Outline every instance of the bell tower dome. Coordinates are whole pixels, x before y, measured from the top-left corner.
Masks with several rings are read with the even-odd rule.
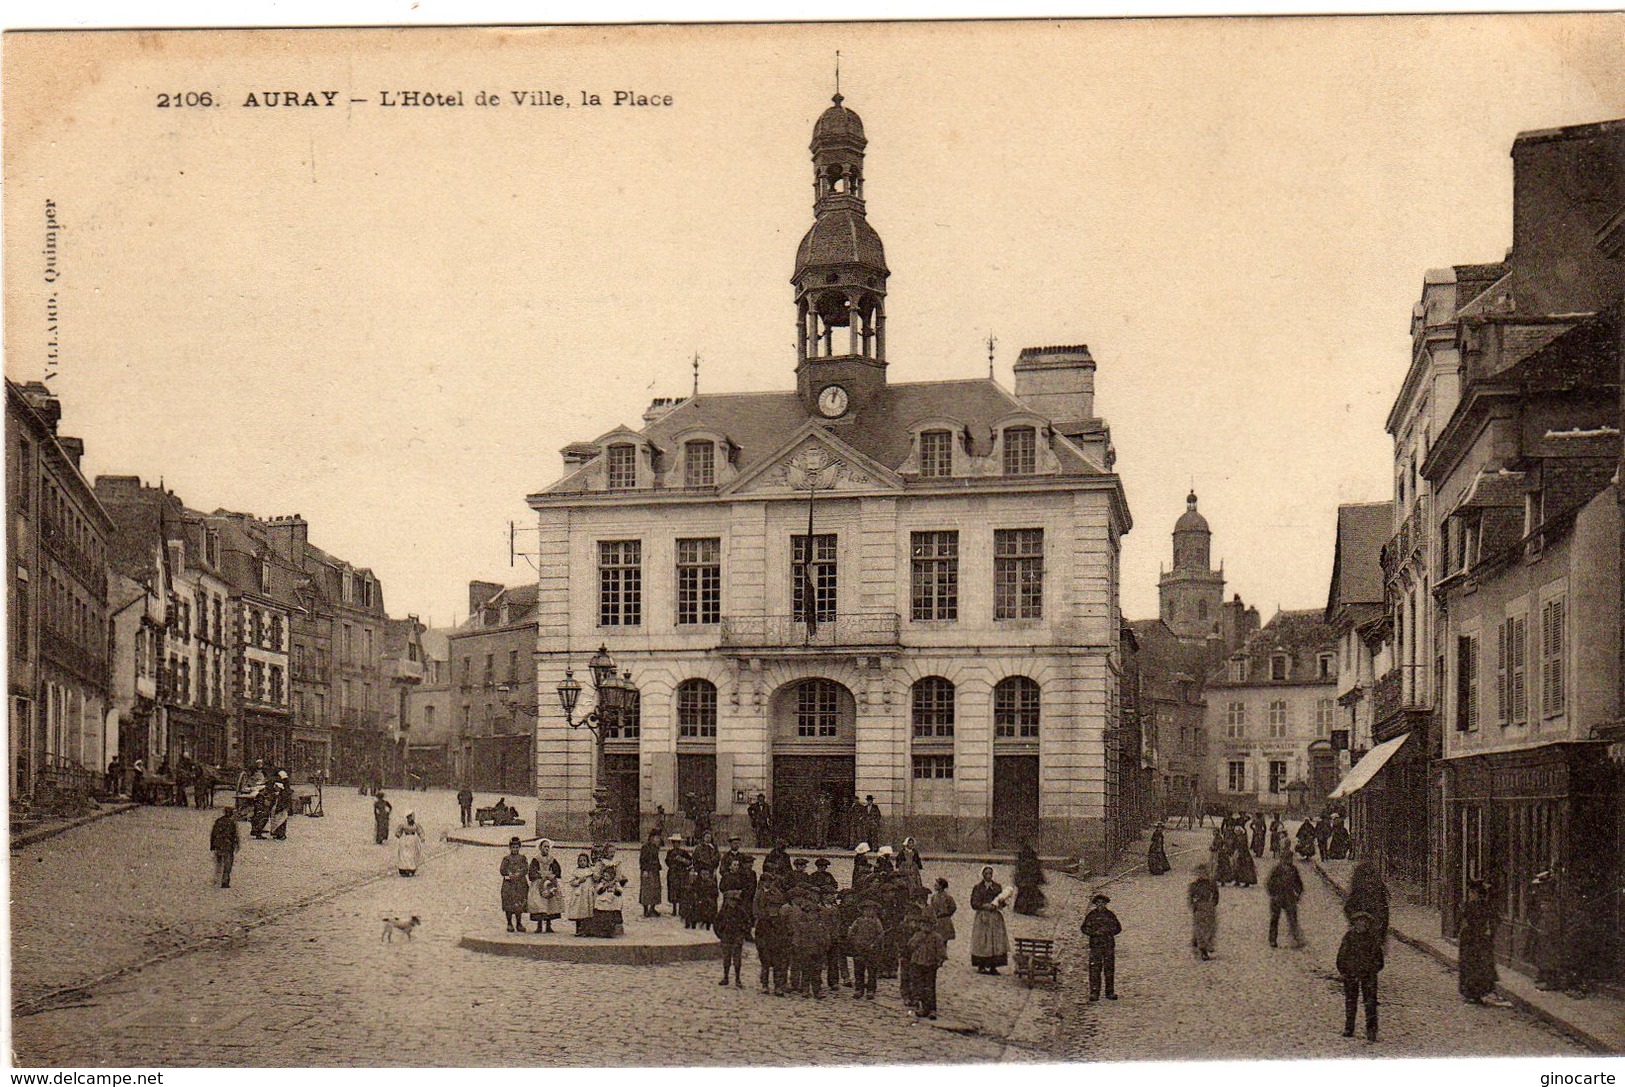
[[[1211,530],[1205,517],[1197,510],[1197,495],[1192,491],[1187,498],[1187,509],[1176,521],[1172,535],[1173,551],[1173,567],[1162,572],[1159,581],[1161,617],[1178,638],[1186,641],[1207,643],[1222,637],[1221,611],[1223,606],[1224,576],[1222,570],[1211,570]]]
[[[838,92],[815,125],[810,146],[814,169],[814,223],[798,245],[793,276],[797,309],[797,387],[809,411],[833,419],[851,416],[885,381],[885,297],[888,272],[880,237],[867,221],[862,163],[867,142],[860,117],[845,106]]]

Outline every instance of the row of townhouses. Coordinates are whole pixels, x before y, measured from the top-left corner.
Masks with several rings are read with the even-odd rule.
[[[1625,974],[1622,845],[1625,840],[1625,750],[1621,658],[1621,304],[1625,281],[1625,120],[1523,133],[1513,143],[1513,244],[1500,262],[1455,265],[1428,272],[1411,318],[1412,357],[1386,423],[1394,454],[1392,501],[1346,506],[1339,515],[1336,564],[1325,615],[1338,638],[1338,713],[1358,762],[1338,789],[1363,855],[1381,866],[1392,886],[1439,910],[1446,936],[1454,936],[1469,880],[1487,880],[1500,915],[1498,952],[1506,963],[1531,965],[1538,908],[1545,907],[1544,931],[1560,930],[1571,978],[1618,978]]]
[[[304,519],[193,510],[171,491],[130,476],[83,476],[83,441],[60,433],[61,404],[43,384],[8,382],[6,423],[10,789],[21,807],[64,808],[129,785],[107,772],[116,758],[127,768],[141,760],[149,773],[193,763],[210,765],[224,777],[259,758],[301,776],[353,781],[400,780],[410,771],[409,693],[425,679],[424,626],[414,618],[390,619],[375,575],[312,546]]]

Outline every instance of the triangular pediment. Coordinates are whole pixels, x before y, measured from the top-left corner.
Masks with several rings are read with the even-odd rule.
[[[867,493],[903,490],[902,480],[895,472],[852,447],[815,420],[806,424],[775,452],[721,490],[725,494],[807,494],[811,489],[820,494]]]

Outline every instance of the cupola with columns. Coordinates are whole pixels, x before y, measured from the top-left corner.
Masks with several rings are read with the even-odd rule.
[[[885,298],[888,273],[880,237],[867,221],[863,189],[863,158],[867,142],[859,115],[843,106],[843,97],[837,92],[831,105],[816,122],[810,147],[814,168],[815,221],[798,247],[793,278],[797,308],[797,388],[809,412],[830,419],[850,418],[885,381]]]

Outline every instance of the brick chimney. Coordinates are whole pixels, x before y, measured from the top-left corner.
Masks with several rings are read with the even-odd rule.
[[[503,590],[504,586],[498,583],[470,580],[469,585],[469,612],[470,616],[480,613],[486,604]]]
[[[43,382],[31,381],[22,387],[23,396],[33,408],[43,418],[52,434],[56,435],[62,412],[60,400],[54,396]]]
[[[76,469],[80,467],[85,448],[85,444],[82,438],[58,435],[58,443]]]
[[[1081,424],[1094,418],[1094,377],[1096,366],[1086,345],[1023,348],[1014,367],[1015,396],[1035,412],[1050,419],[1061,433],[1069,433]]]
[[[308,543],[308,522],[299,514],[271,517],[261,525],[274,550],[302,564],[305,557],[305,549]]]

